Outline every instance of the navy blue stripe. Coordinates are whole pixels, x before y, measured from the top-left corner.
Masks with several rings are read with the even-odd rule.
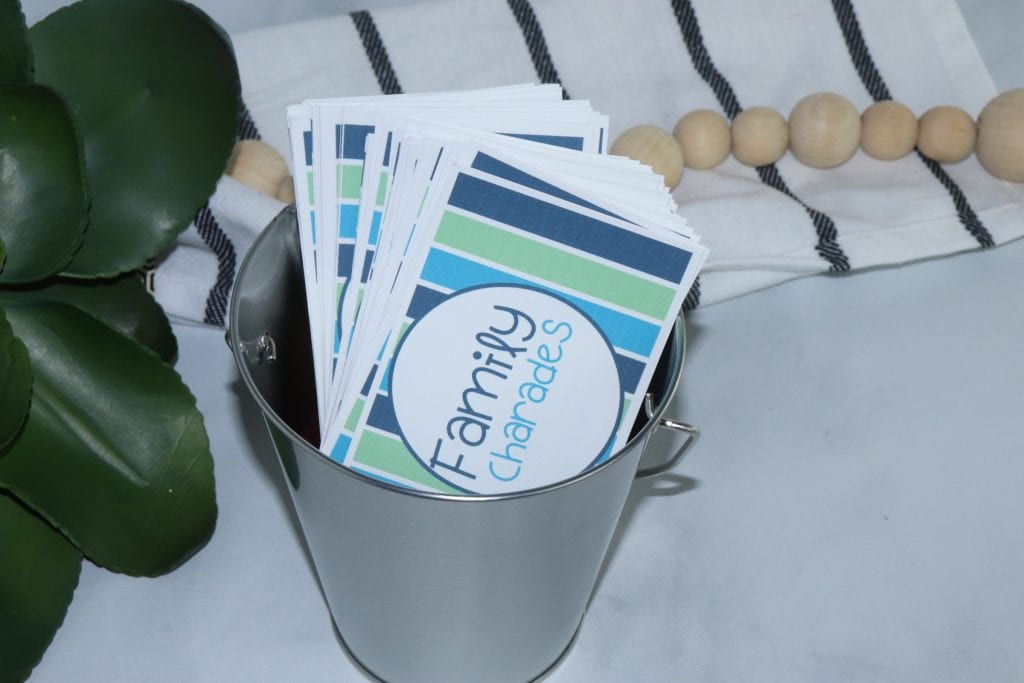
[[[383,157],[383,167],[385,168],[389,167],[393,133],[388,132],[386,139],[384,152]]]
[[[303,142],[306,167],[311,167],[313,164],[312,137],[312,131],[303,131]]]
[[[394,406],[390,396],[378,395],[375,399],[371,407],[369,415],[367,417],[367,424],[372,427],[397,435],[401,434],[400,429],[394,409]]]
[[[363,284],[367,282],[372,267],[375,250],[367,249],[364,261],[360,280]]]
[[[364,397],[368,396],[373,388],[375,375],[379,366],[375,364],[368,375],[360,391],[360,395]]]
[[[690,254],[683,250],[569,210],[465,174],[459,174],[449,199],[451,205],[473,213],[627,266],[674,283],[682,281]]]
[[[402,91],[379,32],[373,19],[368,11],[363,10],[351,13],[351,18],[358,32],[366,54],[377,79],[379,86],[384,94],[398,94]]]
[[[843,34],[850,57],[864,86],[875,101],[886,101],[892,99],[891,94],[871,56],[862,32],[856,13],[850,0],[832,0],[835,15]],[[960,188],[938,163],[916,150],[919,157],[936,179],[940,182],[950,195],[962,226],[974,237],[981,247],[986,248],[994,246],[995,242],[990,233],[971,206]]]
[[[549,145],[578,151],[582,151],[585,141],[583,137],[575,136],[561,136],[551,135],[525,134],[503,133],[508,137],[517,138],[532,141]]]
[[[689,0],[670,0],[686,47],[697,72],[711,88],[728,118],[732,121],[742,110],[738,98],[728,81],[716,68],[705,45],[695,12]],[[850,263],[838,243],[838,232],[832,219],[822,212],[809,206],[794,195],[786,185],[774,164],[756,168],[763,183],[781,192],[801,205],[812,220],[818,239],[816,250],[830,265],[830,271],[839,272],[850,270]]]
[[[208,294],[204,314],[204,322],[220,326],[224,325],[230,291],[235,278],[237,259],[233,244],[220,227],[207,202],[196,214],[194,221],[197,231],[205,243],[217,257],[218,266],[216,279]]]
[[[470,167],[516,183],[595,211],[618,218],[616,215],[606,210],[564,190],[497,159],[481,152],[477,154]]]
[[[366,125],[346,124],[344,127],[341,152],[343,157],[348,160],[365,160],[365,151],[366,137],[370,134],[374,132],[374,126]]]
[[[260,140],[261,136],[250,112],[244,102],[240,102],[240,108],[239,129],[238,133],[241,140]]]
[[[338,245],[338,270],[337,272],[339,277],[346,277],[350,275],[352,269],[354,257],[354,245],[349,243],[343,243]]]
[[[645,364],[641,361],[617,354],[615,354],[614,358],[618,372],[622,390],[627,393],[634,394],[638,386],[642,374],[645,368]]]
[[[560,79],[551,59],[542,30],[530,3],[526,0],[508,0],[508,4],[514,15],[519,25],[526,43],[537,74],[543,83],[560,83]],[[569,99],[569,95],[563,88],[563,99]]]
[[[683,311],[688,311],[696,309],[700,303],[701,292],[699,275],[695,280],[684,301],[683,306]]]
[[[417,320],[445,300],[448,295],[428,287],[418,285],[415,289],[406,314],[410,319]]]

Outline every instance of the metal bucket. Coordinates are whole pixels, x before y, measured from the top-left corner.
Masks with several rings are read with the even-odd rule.
[[[647,397],[647,411],[627,445],[604,463],[564,482],[526,492],[492,496],[458,496],[412,491],[370,479],[332,461],[308,443],[317,440],[310,345],[294,209],[290,206],[277,216],[255,242],[240,268],[232,299],[228,337],[241,376],[262,411],[274,443],[335,625],[350,653],[371,673],[387,681],[525,681],[538,677],[558,661],[577,631],[634,477],[655,474],[671,467],[697,439],[697,429],[661,417],[678,383],[684,352],[684,327],[679,319]],[[641,457],[652,432],[660,426],[687,432],[685,441],[672,456],[653,466],[640,468]]]

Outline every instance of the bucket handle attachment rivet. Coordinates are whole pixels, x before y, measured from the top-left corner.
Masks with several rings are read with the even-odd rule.
[[[693,425],[668,418],[660,417],[657,421],[657,427],[684,433],[687,437],[673,455],[663,462],[653,466],[639,469],[635,475],[639,478],[645,478],[660,474],[674,467],[699,439],[701,432],[699,428]],[[645,397],[644,406],[648,419],[653,419],[655,411],[652,396],[649,392]]]
[[[268,331],[264,331],[261,335],[254,340],[248,341],[239,341],[239,349],[242,355],[250,364],[261,364],[265,362],[273,362],[277,360],[277,354],[276,343]],[[230,347],[230,339],[227,333],[225,339]]]

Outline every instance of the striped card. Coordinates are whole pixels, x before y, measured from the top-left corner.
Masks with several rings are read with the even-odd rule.
[[[310,319],[321,327],[313,336],[320,357],[317,382],[323,451],[331,458],[367,476],[404,487],[455,494],[497,494],[534,489],[568,479],[607,459],[626,443],[668,335],[707,253],[675,210],[660,177],[632,161],[601,155],[607,123],[583,103],[556,104],[394,107],[338,103],[294,109],[293,152],[309,162],[307,131],[314,141],[310,218],[302,244],[315,252],[302,260],[316,265]],[[337,225],[337,240],[317,245],[315,226]]]

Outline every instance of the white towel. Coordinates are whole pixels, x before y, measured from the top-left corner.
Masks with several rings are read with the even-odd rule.
[[[786,116],[796,102],[808,94],[829,90],[847,96],[860,111],[879,99],[901,100],[918,115],[939,104],[957,105],[975,117],[997,92],[954,1],[821,0],[631,0],[436,0],[419,4],[274,27],[233,35],[245,105],[241,138],[260,137],[287,156],[285,106],[307,98],[471,88],[530,81],[560,82],[572,98],[587,99],[611,118],[612,136],[636,124],[653,123],[670,130],[681,115],[698,108],[716,109],[731,118],[748,106],[770,106]],[[1005,243],[1024,234],[1024,185],[1001,181],[986,173],[973,156],[958,164],[940,165],[914,153],[896,162],[877,161],[859,151],[847,164],[826,171],[805,167],[788,154],[775,165],[753,169],[730,159],[712,171],[687,170],[674,194],[682,212],[712,251],[686,307],[709,304],[809,274],[895,264]],[[175,317],[223,326],[230,287],[243,253],[282,204],[227,179],[155,271],[156,299]]]

